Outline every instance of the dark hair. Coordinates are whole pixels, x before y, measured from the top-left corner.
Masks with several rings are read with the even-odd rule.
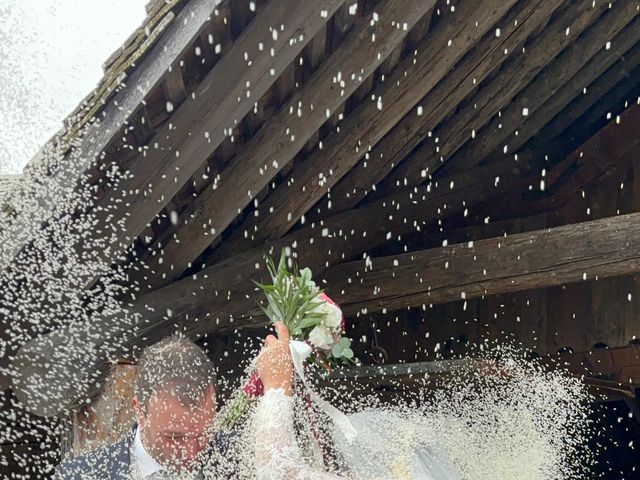
[[[177,398],[180,403],[185,406],[194,406],[201,402],[210,385],[215,388],[216,376],[213,364],[204,351],[189,339],[178,335],[172,335],[144,349],[139,359],[135,393],[145,411],[149,400],[152,396],[161,391],[166,391]]]

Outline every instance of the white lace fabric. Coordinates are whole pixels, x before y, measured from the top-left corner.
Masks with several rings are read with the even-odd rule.
[[[254,416],[255,459],[256,465],[256,475],[259,480],[329,480],[349,478],[315,470],[305,463],[296,440],[293,419],[293,398],[286,395],[282,389],[271,389],[266,391],[259,401]]]

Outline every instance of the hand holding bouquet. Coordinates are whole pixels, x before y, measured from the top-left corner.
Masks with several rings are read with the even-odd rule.
[[[344,336],[344,322],[341,310],[313,281],[311,271],[307,268],[299,270],[294,266],[291,272],[287,267],[286,257],[283,253],[277,266],[271,259],[267,259],[267,267],[272,280],[271,284],[255,283],[266,296],[266,304],[261,305],[262,310],[272,323],[282,322],[289,333],[291,352],[296,372],[304,382],[303,363],[315,363],[330,371],[339,364],[353,362],[354,355],[351,346],[351,340]],[[245,385],[220,415],[220,426],[225,429],[232,429],[248,409],[252,401],[263,394],[264,388],[256,372],[253,372]]]

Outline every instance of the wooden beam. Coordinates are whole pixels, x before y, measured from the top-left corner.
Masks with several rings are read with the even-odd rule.
[[[500,37],[493,32],[488,34],[456,65],[452,71],[418,102],[420,113],[415,108],[397,124],[379,143],[375,145],[370,153],[331,189],[330,198],[323,198],[315,212],[310,213],[311,218],[320,218],[355,207],[391,171],[439,124],[457,108],[461,101],[477,89],[479,85],[499,68],[510,57],[504,53],[519,50],[525,42],[564,2],[557,0],[538,2],[525,2],[517,4],[499,23],[503,26]],[[432,172],[425,171],[424,178]],[[412,172],[419,176],[421,172]]]
[[[390,310],[456,301],[489,295],[555,286],[600,278],[640,273],[640,213],[635,213],[594,221],[433,249],[388,257],[346,263],[332,268],[322,276],[327,283],[327,291],[341,306],[346,315],[352,315],[366,311]]]
[[[637,79],[640,78],[640,42],[631,50],[624,54],[622,58],[595,82],[587,87],[587,93],[577,99],[560,115],[546,125],[544,129],[545,133],[555,134],[556,138],[566,133],[569,128],[577,122],[585,127],[594,125],[600,119],[604,119],[607,113],[613,111],[612,106],[622,107],[626,101],[636,102],[637,98],[632,92],[639,86]]]
[[[542,212],[551,212],[556,211],[577,195],[583,189],[621,169],[628,169],[637,158],[636,152],[640,144],[640,106],[636,102],[614,118],[603,128],[581,145],[569,153],[560,161],[540,165],[547,168],[544,179],[545,185],[544,191],[520,189],[514,188],[514,192],[506,192],[504,196],[518,197],[519,201],[511,202],[512,208],[505,209],[502,214],[511,215],[516,212],[521,215]],[[526,152],[528,156],[534,157],[533,152]],[[538,160],[542,159],[542,155],[538,154]],[[509,200],[502,203],[509,204]]]
[[[151,265],[159,282],[166,283],[177,277],[212,243],[278,172],[288,164],[326,120],[379,65],[403,39],[412,26],[434,2],[413,2],[409,0],[390,0],[381,5],[376,14],[380,21],[363,22],[352,31],[339,48],[317,69],[309,80],[258,133],[222,174],[217,189],[208,189],[196,199],[192,209],[174,235],[175,240],[163,246],[162,263],[153,261]],[[188,138],[185,157],[191,162],[194,138]],[[216,119],[221,113],[213,109]],[[172,182],[170,178],[161,183]],[[398,28],[406,24],[408,28]],[[181,159],[185,150],[181,149]]]
[[[59,373],[58,387],[45,399],[28,390],[41,383],[33,380],[34,371],[42,379],[55,374],[56,359],[72,359],[77,346],[69,343],[70,338],[85,344],[98,339],[106,343],[95,347],[104,356],[118,348],[129,350],[133,346],[155,341],[168,333],[178,320],[193,336],[224,327],[252,323],[255,319],[234,319],[253,309],[252,290],[249,279],[263,276],[261,255],[270,249],[273,255],[288,245],[301,265],[310,265],[319,276],[331,264],[339,263],[384,242],[390,236],[416,231],[439,218],[459,212],[470,206],[469,199],[482,200],[505,190],[511,181],[504,176],[511,175],[516,180],[527,174],[513,165],[479,167],[451,180],[444,180],[338,215],[334,218],[307,227],[269,245],[235,257],[181,281],[145,295],[132,306],[132,311],[142,317],[136,328],[123,319],[98,318],[78,331],[90,336],[83,340],[81,335],[55,332],[27,345],[13,366],[21,380],[13,387],[27,398],[38,398],[46,404],[33,407],[50,412],[78,402],[83,397],[74,378],[88,378],[85,369],[94,370],[95,363],[82,364],[82,357],[71,363],[79,371]],[[361,261],[335,266],[324,274],[332,294],[340,300],[346,312],[356,314],[363,309],[402,308],[459,299],[482,295],[557,285],[582,279],[585,272],[588,278],[634,273],[640,266],[640,261],[634,257],[635,239],[640,237],[626,230],[640,227],[640,217],[634,215],[475,242],[471,248],[468,243],[372,261],[373,268],[365,272],[367,263]],[[124,345],[108,346],[113,338],[126,338]],[[618,232],[627,242],[616,246],[614,237]],[[625,122],[620,124],[631,127],[640,123]]]
[[[394,363],[337,369],[327,379],[325,385],[331,385],[343,381],[356,382],[361,385],[394,386],[401,385],[422,388],[426,385],[446,387],[446,381],[452,377],[458,380],[467,376],[472,377],[476,374],[493,375],[508,375],[500,366],[500,362],[485,358],[465,357],[456,359],[403,363]],[[637,346],[626,346],[611,349],[549,355],[540,358],[540,362],[549,370],[561,370],[577,377],[584,378],[585,385],[604,388],[605,398],[609,398],[611,393],[618,397],[635,400],[634,387],[640,384],[640,359]],[[615,361],[616,357],[629,357],[623,366]],[[631,378],[626,378],[622,372],[626,368],[633,372]]]
[[[584,188],[605,177],[612,174],[619,168],[628,168],[637,157],[636,152],[640,144],[640,107],[637,103],[629,107],[607,125],[561,160],[546,161],[543,154],[534,152],[526,152],[526,158],[521,160],[533,172],[545,170],[545,176],[537,175],[527,177],[521,176],[521,180],[511,182],[511,187],[506,191],[492,198],[483,204],[476,204],[478,209],[492,208],[494,204],[505,205],[500,210],[499,218],[508,218],[513,216],[532,215],[546,212],[550,213],[556,211],[570,200]],[[496,168],[503,162],[496,161],[491,164]],[[544,182],[544,190],[539,189],[540,182]],[[475,166],[472,170],[482,168]],[[529,185],[536,186],[532,190]]]
[[[558,160],[558,154],[567,144],[568,129],[574,125],[580,125],[581,132],[577,138],[585,137],[583,132],[593,128],[594,123],[605,116],[613,105],[621,105],[637,83],[637,79],[640,74],[640,42],[625,54],[610,68],[594,82],[587,87],[584,93],[575,98],[561,113],[548,123],[544,127],[533,139],[522,148],[518,148],[514,143],[514,151],[517,155],[519,160],[526,163],[537,157],[547,154],[551,162]],[[503,151],[495,152],[487,159],[486,163],[505,160]],[[576,139],[575,129],[571,131],[572,137]],[[583,143],[578,139],[577,144]]]
[[[324,146],[311,154],[266,198],[259,208],[259,216],[248,216],[244,223],[227,239],[216,254],[216,258],[222,258],[230,252],[261,244],[265,240],[281,237],[341,178],[364,156],[370,146],[376,144],[403,117],[413,110],[417,99],[421,98],[449,73],[455,64],[489,30],[502,18],[513,2],[496,1],[489,4],[467,3],[462,5],[447,19],[442,19],[427,38],[418,46],[419,55],[407,57],[373,93],[373,97],[380,98],[384,106],[380,112],[378,102],[363,102],[343,121],[340,130],[323,142]],[[404,122],[401,128],[395,130],[404,138],[408,136],[409,122]],[[447,48],[450,38],[463,38],[451,48]]]
[[[195,337],[229,327],[247,326],[264,320],[246,315],[255,309],[255,294],[251,279],[261,280],[265,274],[263,255],[277,256],[282,248],[289,248],[298,264],[310,267],[318,276],[330,266],[355,257],[395,237],[420,231],[438,219],[461,212],[470,206],[469,199],[481,201],[506,190],[516,180],[527,174],[525,169],[515,165],[500,165],[500,170],[478,167],[448,180],[398,194],[310,225],[273,242],[233,257],[181,280],[143,295],[128,307],[129,315],[116,317],[95,315],[90,325],[78,325],[49,333],[25,344],[12,364],[13,388],[34,412],[50,415],[76,404],[89,394],[78,388],[79,379],[94,378],[99,380],[103,373],[105,356],[130,354],[136,348],[154,342],[170,333],[178,321],[184,331]],[[51,386],[51,394],[45,398],[32,390],[43,383]],[[494,177],[502,175],[498,183]]]
[[[594,57],[566,84],[548,101],[518,130],[518,134],[509,141],[509,151],[518,152],[530,139],[539,135],[548,141],[549,137],[545,135],[547,131],[557,135],[562,134],[583,114],[600,99],[602,98],[626,76],[640,64],[640,44],[634,44],[640,37],[637,33],[640,28],[640,18],[637,18],[612,40],[612,47],[604,50]],[[493,159],[503,152],[498,148],[499,153],[490,157]]]
[[[118,197],[124,192],[137,192],[135,202],[128,206],[120,238],[126,244],[138,235],[162,208],[190,178],[227,136],[226,130],[235,126],[253,107],[255,103],[271,86],[280,73],[297,57],[307,43],[344,0],[301,1],[299,0],[270,1],[216,64],[188,101],[184,102],[174,113],[171,122],[158,131],[153,141],[156,148],[150,149],[133,163],[127,177],[112,196]],[[105,208],[113,202],[113,197],[109,196],[102,199],[99,205]],[[285,30],[274,35],[273,25],[286,25]],[[326,16],[320,15],[320,11],[326,11]]]
[[[116,245],[90,254],[104,256],[107,263],[115,261],[121,253],[146,227],[209,157],[212,152],[225,138],[225,129],[241,119],[253,108],[255,101],[263,95],[282,71],[293,61],[312,37],[327,21],[344,0],[275,0],[269,2],[210,72],[194,93],[173,112],[171,121],[158,130],[149,144],[156,146],[145,151],[129,166],[127,177],[113,190],[99,200],[94,211],[99,223],[106,224],[115,216],[123,221],[121,229],[113,229],[117,236]],[[144,100],[148,85],[158,85],[169,67],[173,64],[212,15],[217,4],[216,0],[192,0],[166,31],[167,41],[162,40],[134,71],[124,90],[125,96],[117,95],[105,112],[106,119],[97,130],[84,137],[80,151],[87,154],[69,160],[60,171],[72,176],[48,178],[41,187],[45,195],[74,188],[87,165],[82,160],[94,156],[112,140],[131,112]],[[33,226],[15,222],[10,227],[32,228],[17,237],[33,239]],[[42,213],[49,211],[48,205],[59,203],[60,199],[42,199]],[[2,251],[2,264],[13,255],[12,244]],[[272,25],[286,25],[285,30],[274,36]],[[7,366],[9,354],[0,360],[0,369]],[[59,188],[47,187],[48,182],[64,182]],[[246,53],[251,58],[250,65],[245,58]],[[121,208],[116,213],[115,204]],[[261,49],[260,44],[269,46]]]
[[[32,241],[34,232],[47,222],[54,220],[56,207],[62,200],[58,197],[71,194],[94,164],[98,155],[119,136],[120,129],[124,125],[150,92],[159,86],[166,72],[176,59],[183,55],[197,34],[209,20],[218,2],[217,0],[191,0],[185,6],[178,16],[169,24],[156,43],[141,61],[137,68],[131,72],[124,87],[116,94],[104,109],[99,121],[89,127],[77,146],[59,162],[63,167],[56,170],[55,174],[46,178],[41,178],[35,198],[41,198],[39,211],[30,213],[34,218],[27,219],[22,217],[13,222],[8,228],[8,233],[13,241],[4,245],[0,261],[0,269],[4,270],[11,264],[18,253]]]
[[[451,158],[449,163],[452,169],[461,169],[479,163],[491,153],[499,149],[507,148],[509,152],[515,152],[552,119],[559,113],[590,84],[594,81],[640,40],[640,12],[635,2],[618,2],[589,29],[557,57],[552,64],[515,99],[501,111],[499,116],[481,130],[474,141],[470,141]]]
[[[418,145],[420,141],[424,141],[411,158],[403,161],[381,183],[378,191],[391,192],[421,183],[425,180],[419,176],[421,171],[432,174],[482,127],[488,122],[516,96],[548,64],[565,48],[569,45],[608,8],[608,4],[602,3],[591,4],[581,2],[571,4],[557,16],[552,18],[544,30],[548,35],[543,33],[532,39],[525,49],[516,50],[496,77],[480,87],[474,95],[460,104],[455,114],[447,118],[434,129],[429,138],[429,131],[423,131],[414,145]]]
[[[637,152],[640,145],[640,105],[635,104],[623,112],[618,118],[614,119],[604,128],[568,156],[558,165],[550,169],[546,181],[553,196],[546,200],[548,206],[556,208],[570,199],[576,192],[620,166],[628,167],[637,157]]]

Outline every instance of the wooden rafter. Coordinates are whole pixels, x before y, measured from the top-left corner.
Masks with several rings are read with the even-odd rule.
[[[513,150],[517,155],[520,162],[529,163],[533,158],[546,155],[553,162],[558,160],[558,155],[566,152],[567,138],[575,137],[577,133],[568,131],[575,122],[581,124],[581,130],[588,131],[597,120],[605,117],[607,113],[611,111],[611,105],[622,105],[622,99],[628,97],[630,90],[637,85],[640,77],[640,42],[625,54],[601,76],[585,89],[586,93],[578,96],[558,115],[541,129],[533,139],[521,148],[516,143]],[[500,151],[492,154],[485,162],[490,163],[504,160],[504,153]],[[580,139],[584,133],[576,137]]]
[[[126,245],[140,234],[162,208],[192,176],[226,138],[230,130],[251,111],[257,99],[261,98],[286,67],[291,64],[314,35],[345,0],[300,1],[294,0],[270,1],[217,63],[191,97],[173,113],[171,121],[158,131],[152,140],[154,147],[149,149],[132,164],[127,177],[113,194],[103,197],[98,206],[107,207],[124,192],[135,197],[135,201],[125,202],[127,212],[119,239]],[[273,25],[286,25],[285,30],[274,33]]]
[[[513,2],[496,1],[491,4],[466,3],[439,21],[435,29],[416,47],[417,55],[407,57],[387,79],[372,93],[373,97],[382,99],[383,107],[381,112],[375,102],[363,102],[342,122],[340,130],[324,141],[322,149],[318,149],[300,163],[298,167],[271,192],[255,213],[260,215],[249,215],[217,251],[216,258],[223,258],[231,252],[245,249],[282,236],[345,175],[349,172],[366,153],[370,146],[376,144],[392,129],[390,136],[406,138],[420,120],[413,114],[408,113],[414,110],[416,101],[421,98],[449,73],[458,60],[464,56],[486,32],[492,28],[506,13]],[[450,48],[446,48],[450,39],[459,37],[463,32],[471,32]],[[366,177],[370,170],[377,171],[379,166],[373,161],[370,169],[356,172]],[[396,122],[408,115],[397,127]],[[337,212],[346,210],[338,207]]]
[[[461,169],[479,163],[492,152],[507,146],[508,152],[517,151],[520,147],[559,113],[590,84],[594,81],[640,40],[640,11],[636,2],[622,2],[614,6],[591,28],[587,31],[557,57],[554,62],[513,101],[501,111],[499,116],[479,132],[476,140],[468,143],[466,148],[461,149],[450,161],[451,169]],[[522,123],[523,116],[529,117]]]
[[[558,165],[551,169],[546,180],[552,193],[551,198],[547,200],[548,206],[556,208],[570,199],[574,193],[609,173],[617,167],[630,165],[632,160],[636,159],[638,150],[640,146],[640,105],[636,104],[630,107],[621,114],[619,118],[612,120],[607,126],[569,155]]]
[[[558,55],[586,29],[595,22],[608,7],[604,4],[595,4],[581,2],[570,5],[558,15],[544,28],[551,33],[537,36],[522,50],[514,51],[498,75],[487,81],[469,98],[459,106],[455,114],[446,119],[434,129],[430,138],[425,130],[418,140],[423,142],[410,157],[400,163],[381,183],[378,191],[392,192],[422,183],[425,179],[420,177],[420,172],[424,171],[431,176],[461,147],[469,140],[502,109],[524,88]]]
[[[462,100],[476,90],[481,83],[493,73],[509,58],[505,51],[510,52],[517,51],[533,33],[550,18],[563,2],[559,0],[551,0],[537,3],[527,2],[517,4],[498,24],[502,26],[500,37],[492,31],[479,42],[473,48],[438,85],[417,103],[421,108],[420,116],[415,109],[406,116],[377,144],[373,148],[365,160],[351,170],[331,191],[330,199],[325,197],[309,216],[313,218],[320,218],[346,210],[355,206],[397,165],[401,163],[422,140],[431,131],[456,109]],[[425,177],[432,172],[424,171]],[[422,172],[412,172],[418,176]]]
[[[363,22],[352,31],[340,48],[317,69],[309,80],[256,135],[223,173],[216,189],[208,189],[200,195],[174,235],[175,239],[163,246],[162,252],[150,264],[156,273],[153,282],[166,283],[179,276],[222,232],[282,168],[286,166],[327,119],[380,64],[404,38],[413,24],[432,6],[433,1],[417,2],[406,0],[392,0],[383,3],[375,14],[380,22]],[[214,110],[215,117],[220,116],[220,111]],[[371,38],[375,33],[375,43]]]

